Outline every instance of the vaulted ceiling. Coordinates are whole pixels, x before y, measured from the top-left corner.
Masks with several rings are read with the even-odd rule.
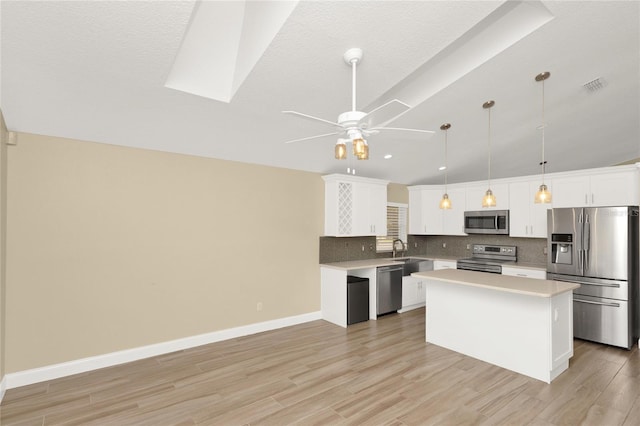
[[[549,172],[613,165],[640,157],[640,3],[636,1],[356,1],[220,2],[166,1],[135,2],[103,1],[51,1],[35,2],[5,0],[1,1],[1,83],[0,104],[9,130],[326,173],[344,173],[349,166],[359,175],[408,184],[443,182],[444,135],[439,126],[446,122],[453,124],[448,134],[449,182],[486,179],[488,169],[488,115],[481,105],[488,100],[496,100],[491,112],[491,177],[508,177],[538,173],[541,156],[542,88],[533,78],[542,71],[552,72],[545,84],[546,158]],[[395,131],[369,137],[370,160],[334,160],[335,135],[287,145],[287,140],[333,132],[332,126],[281,113],[291,109],[334,122],[340,113],[351,110],[351,68],[343,61],[343,53],[351,47],[363,48],[363,58],[357,69],[357,109],[365,112],[396,98],[412,107],[388,126],[433,130],[433,137],[407,138]],[[593,91],[584,86],[595,79],[601,84]]]

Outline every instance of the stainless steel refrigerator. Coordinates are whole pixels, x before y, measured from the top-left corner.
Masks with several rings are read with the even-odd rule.
[[[597,208],[555,208],[548,211],[548,250],[547,279],[579,283],[581,287],[575,290],[573,295],[574,337],[630,349],[638,338],[640,326],[639,321],[639,297],[638,264],[640,260],[638,250],[638,207],[601,207]]]

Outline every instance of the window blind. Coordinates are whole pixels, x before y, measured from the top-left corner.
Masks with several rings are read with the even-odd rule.
[[[388,204],[387,207],[387,236],[376,238],[376,252],[393,252],[393,241],[396,239],[401,239],[406,245],[407,239],[407,205]]]

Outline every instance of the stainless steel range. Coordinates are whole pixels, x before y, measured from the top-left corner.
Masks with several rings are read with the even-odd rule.
[[[516,246],[508,246],[481,244],[472,244],[472,257],[458,260],[457,263],[457,269],[477,271],[502,274],[502,265],[506,263],[514,263],[517,259],[517,250]]]

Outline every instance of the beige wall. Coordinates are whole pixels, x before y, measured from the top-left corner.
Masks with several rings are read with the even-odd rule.
[[[387,201],[390,202],[408,204],[409,200],[409,195],[407,186],[400,184],[390,183],[387,188]]]
[[[323,228],[323,181],[317,174],[27,134],[20,134],[18,146],[11,147],[8,163],[8,207],[6,315],[6,372],[9,373],[262,321],[318,311],[320,307],[319,287],[318,240]],[[257,302],[263,302],[263,311],[257,312]]]
[[[6,333],[6,228],[7,184],[7,149],[8,133],[2,112],[0,110],[0,381],[4,378],[6,369],[5,367],[6,351],[5,339]]]

